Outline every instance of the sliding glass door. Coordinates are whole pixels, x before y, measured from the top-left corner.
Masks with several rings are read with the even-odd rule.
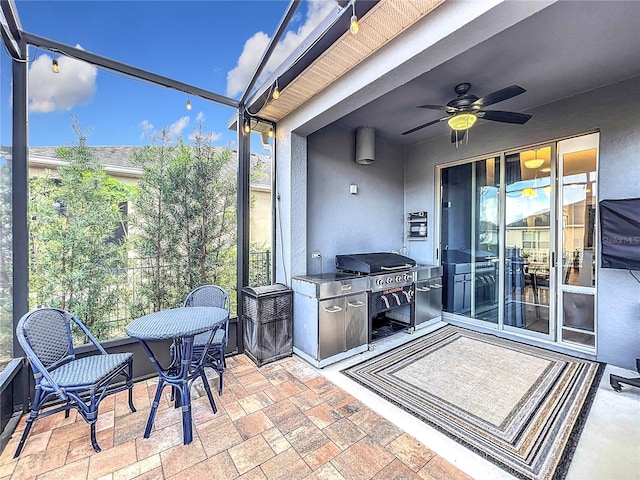
[[[519,333],[536,338],[594,349],[596,342],[595,299],[596,175],[598,135],[593,134],[439,168],[441,200],[440,219],[440,255],[443,268],[443,303],[444,317],[463,319],[467,322]]]

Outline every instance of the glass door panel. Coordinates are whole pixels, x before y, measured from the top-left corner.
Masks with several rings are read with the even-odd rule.
[[[554,210],[551,152],[551,146],[525,151],[505,156],[505,228],[504,325],[526,330],[547,336],[551,335],[551,331],[553,312],[550,308],[554,299],[552,270],[554,258],[554,233],[551,227],[555,219]]]
[[[445,311],[497,324],[499,317],[498,287],[499,283],[498,257],[500,232],[499,227],[499,187],[500,175],[498,158],[491,158],[460,165],[441,169],[442,206],[441,215],[441,245],[443,272],[443,306]]]
[[[474,169],[473,222],[472,242],[473,264],[471,281],[472,285],[472,314],[474,318],[498,324],[499,316],[499,245],[500,231],[499,202],[500,162],[498,157],[474,162]]]
[[[595,347],[595,308],[596,234],[597,177],[598,133],[558,142],[559,160],[559,177],[561,181],[559,216],[560,242],[562,254],[559,260],[560,341],[591,347]]]

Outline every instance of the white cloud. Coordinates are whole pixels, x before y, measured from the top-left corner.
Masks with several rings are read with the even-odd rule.
[[[92,100],[97,88],[96,84],[97,68],[85,62],[64,56],[58,57],[59,73],[53,73],[52,68],[52,57],[46,53],[36,58],[30,65],[28,86],[29,98],[29,111],[46,113],[58,110],[69,110],[78,105],[87,105]],[[75,47],[81,48],[80,44]]]
[[[154,131],[154,125],[149,122],[149,121],[145,119],[139,124],[142,130],[142,132],[139,139],[143,139],[151,135]]]
[[[189,116],[183,116],[167,127],[165,127],[170,140],[175,141],[182,135],[184,130],[189,126],[191,120]],[[157,130],[149,120],[146,119],[138,123],[142,131],[140,135],[140,139],[153,138],[161,134],[161,131]],[[215,142],[223,138],[223,133],[213,132],[202,132],[203,141]],[[199,112],[196,117],[198,124],[204,121],[205,117],[203,112]],[[194,128],[194,132],[190,133],[187,138],[192,141],[195,141],[197,135],[196,130],[199,128]]]
[[[260,78],[264,78],[274,71],[308,36],[332,10],[339,8],[337,2],[324,0],[309,0],[305,21],[294,31],[288,31],[280,41],[276,47]],[[246,41],[242,52],[235,68],[227,73],[227,95],[233,97],[241,93],[247,85],[270,40],[270,36],[262,32],[258,32]]]
[[[184,116],[169,126],[168,131],[171,138],[175,138],[181,135],[183,130],[189,125],[190,117],[188,116]]]
[[[242,92],[246,86],[258,63],[269,41],[269,36],[263,32],[258,32],[246,41],[242,52],[238,60],[237,66],[227,74],[227,95],[232,97]]]

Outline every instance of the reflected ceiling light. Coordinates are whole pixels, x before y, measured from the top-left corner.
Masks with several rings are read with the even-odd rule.
[[[273,100],[274,99],[278,99],[280,96],[280,91],[278,87],[278,82],[276,78],[274,89],[272,93]]]
[[[548,195],[550,194],[552,189],[551,186],[545,186],[544,189],[545,193]]]
[[[245,134],[249,134],[251,131],[250,121],[248,118],[244,118],[243,125],[243,131]]]
[[[533,198],[537,196],[536,192],[533,188],[529,187],[522,189],[522,196],[524,197],[528,197]]]
[[[538,150],[534,150],[534,154],[532,159],[528,159],[524,161],[524,166],[529,169],[536,169],[540,167],[545,163],[545,159],[538,156]]]
[[[352,4],[352,15],[350,21],[350,32],[352,35],[356,35],[358,33],[359,29],[359,24],[358,19],[355,12],[355,0]]]
[[[54,58],[53,60],[52,58],[52,71],[55,73],[59,73],[59,67],[58,60]]]
[[[551,172],[551,168],[549,167],[544,167],[546,168],[542,168],[540,171],[544,173],[548,173]]]
[[[477,119],[476,115],[469,113],[459,113],[449,119],[447,123],[452,129],[457,131],[462,130],[466,130],[472,126],[473,126]]]
[[[531,169],[536,169],[543,165],[544,163],[544,159],[536,158],[528,160],[525,160],[524,164],[526,168]]]
[[[273,138],[274,134],[274,130],[272,126],[270,126],[268,130],[268,136],[269,138]]]
[[[189,96],[186,103],[186,108],[187,110],[191,110],[192,109],[192,105],[190,101],[190,100]]]

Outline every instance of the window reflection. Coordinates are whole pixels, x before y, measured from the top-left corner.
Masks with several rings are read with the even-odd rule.
[[[506,223],[504,323],[511,326],[548,334],[550,329],[549,318],[549,270],[551,241],[551,209],[553,192],[550,179],[551,148],[545,147],[506,156],[506,188],[505,219]]]
[[[443,201],[441,235],[442,258],[444,279],[443,304],[446,311],[493,323],[498,323],[498,307],[499,271],[498,264],[500,231],[499,230],[499,198],[500,164],[498,159],[491,158],[467,164],[443,169],[441,178],[443,193]]]
[[[562,240],[562,255],[563,263],[562,282],[567,285],[595,287],[595,254],[594,250],[595,234],[596,184],[596,148],[566,154],[562,156],[563,167],[562,190],[562,221],[563,225]]]

